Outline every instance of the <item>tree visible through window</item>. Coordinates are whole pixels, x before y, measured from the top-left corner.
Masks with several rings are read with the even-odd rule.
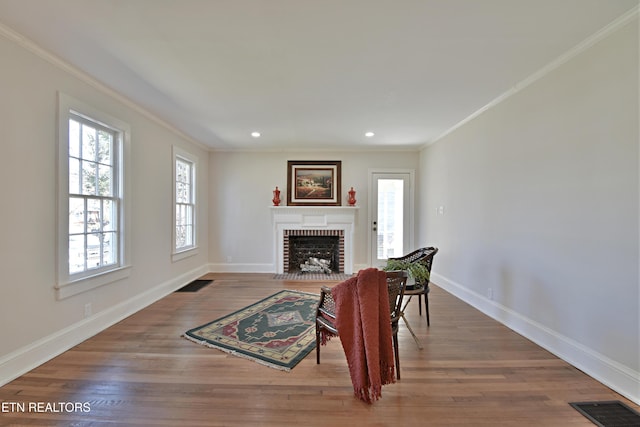
[[[131,141],[130,124],[63,93],[58,93],[58,134],[57,205],[57,269],[56,298],[63,299],[129,277],[131,269],[130,260],[131,235],[128,231],[131,215],[129,203],[130,185],[128,181],[128,163]]]
[[[68,234],[69,262],[69,274],[74,275],[96,270],[107,269],[119,263],[119,218],[120,206],[118,170],[118,132],[71,112],[69,120],[68,173],[69,183],[69,230]]]
[[[192,161],[180,155],[175,155],[175,249],[177,252],[189,249],[195,247],[195,210],[194,183],[195,163]]]

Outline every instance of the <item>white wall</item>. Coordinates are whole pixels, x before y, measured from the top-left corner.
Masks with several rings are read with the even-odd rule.
[[[0,244],[2,280],[0,295],[0,385],[168,293],[206,272],[208,256],[208,203],[208,153],[157,122],[121,98],[72,70],[64,70],[64,64],[53,65],[54,59],[45,60],[46,54],[13,41],[11,34],[0,27],[0,138],[4,164],[0,171],[3,199],[1,212],[2,238]],[[57,94],[58,90],[130,124],[132,132],[131,154],[132,224],[132,269],[130,278],[61,300],[57,299],[54,290],[56,279],[56,236]],[[199,254],[175,263],[171,262],[172,202],[172,145],[177,145],[199,157],[199,197],[203,202],[198,213],[204,220],[198,237],[202,245]],[[93,316],[85,317],[85,306],[92,304]]]
[[[367,195],[369,169],[417,169],[419,158],[415,152],[397,151],[373,152],[211,152],[210,157],[210,251],[211,269],[215,271],[239,271],[276,272],[271,211],[273,190],[277,185],[281,191],[282,205],[286,205],[287,160],[340,160],[342,172],[342,204],[346,205],[349,188],[353,186],[356,191],[358,210],[356,221],[354,252],[354,270],[367,265],[369,252],[367,241],[369,231],[367,214],[369,201]]]
[[[433,265],[435,282],[632,399],[640,403],[639,234],[638,29],[637,16],[632,21],[530,85],[457,129],[421,152],[421,166],[420,241],[441,247]],[[436,215],[438,206],[444,206],[444,215]]]

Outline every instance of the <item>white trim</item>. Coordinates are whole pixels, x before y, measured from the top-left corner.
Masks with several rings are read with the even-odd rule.
[[[283,246],[284,230],[342,230],[344,234],[344,274],[353,274],[353,258],[355,223],[358,206],[271,206],[273,225],[273,246],[275,257],[274,263],[276,272],[280,274],[284,272],[284,250]]]
[[[431,276],[432,282],[439,287],[523,336],[612,389],[636,403],[640,405],[640,372],[635,371],[554,330],[543,325],[462,285],[441,275],[434,271]]]
[[[198,168],[198,157],[190,152],[174,145],[172,148],[172,204],[171,208],[172,212],[172,238],[171,249],[172,261],[175,262],[199,254],[197,237],[198,235],[198,199],[197,190],[198,184],[197,180]],[[191,189],[193,206],[193,224],[192,237],[193,245],[185,248],[176,249],[176,162],[179,158],[192,164],[192,169],[191,173],[192,185]]]
[[[99,91],[120,102],[176,135],[190,142],[204,150],[211,151],[212,147],[208,146],[186,134],[131,100],[100,82],[95,78],[41,47],[31,40],[7,26],[0,23],[0,36],[12,41],[38,57],[78,79]]]
[[[57,120],[58,124],[57,147],[58,152],[57,181],[57,258],[56,265],[57,269],[55,289],[57,299],[63,299],[94,288],[123,279],[129,276],[131,261],[131,234],[129,230],[131,218],[131,207],[130,158],[131,132],[129,124],[68,95],[58,91],[58,103]],[[69,111],[87,116],[101,124],[117,130],[121,139],[119,145],[117,165],[120,173],[117,180],[118,194],[121,198],[121,210],[119,214],[118,238],[119,246],[119,252],[118,265],[111,269],[92,275],[75,278],[69,274],[68,255],[68,237],[69,223],[68,200],[69,196],[68,165]]]
[[[146,291],[85,319],[14,351],[0,358],[0,386],[5,384],[15,379],[113,325],[118,322],[148,306],[208,272],[206,266],[203,265]]]
[[[194,256],[199,254],[199,249],[198,245],[193,247],[189,247],[191,248],[177,252],[172,253],[172,261],[174,262]]]
[[[123,266],[94,276],[84,277],[81,279],[65,283],[58,283],[55,287],[57,299],[64,299],[69,297],[101,286],[119,281],[129,277],[131,270],[131,266]]]
[[[276,273],[276,269],[275,264],[261,263],[262,264],[254,263],[209,263],[209,272],[224,273]]]
[[[419,149],[424,149],[445,137],[477,117],[541,79],[593,46],[627,24],[631,21],[636,18],[640,10],[640,6],[636,6],[609,24],[581,42],[565,53],[538,70],[471,114],[454,125],[430,141],[422,145]]]
[[[367,224],[366,228],[367,232],[367,258],[369,266],[373,266],[372,247],[373,246],[371,229],[374,207],[370,205],[373,204],[373,186],[372,186],[374,174],[409,174],[410,186],[409,193],[410,197],[409,204],[409,239],[408,246],[413,249],[415,242],[415,204],[416,192],[415,175],[416,173],[414,169],[406,169],[392,168],[376,169],[368,169],[368,185],[367,194],[370,206],[368,210]]]

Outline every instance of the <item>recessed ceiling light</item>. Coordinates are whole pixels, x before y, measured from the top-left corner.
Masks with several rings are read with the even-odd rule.
[[[369,138],[374,136],[376,134],[373,132],[369,132],[371,131],[365,133],[366,138],[367,137],[369,137]]]
[[[251,133],[251,136],[255,138],[259,138],[261,135],[261,133],[256,131],[255,131]]]

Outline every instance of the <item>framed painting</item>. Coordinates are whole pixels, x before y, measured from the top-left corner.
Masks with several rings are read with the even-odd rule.
[[[288,161],[287,182],[288,187],[287,196],[287,204],[291,206],[341,206],[341,161]]]

